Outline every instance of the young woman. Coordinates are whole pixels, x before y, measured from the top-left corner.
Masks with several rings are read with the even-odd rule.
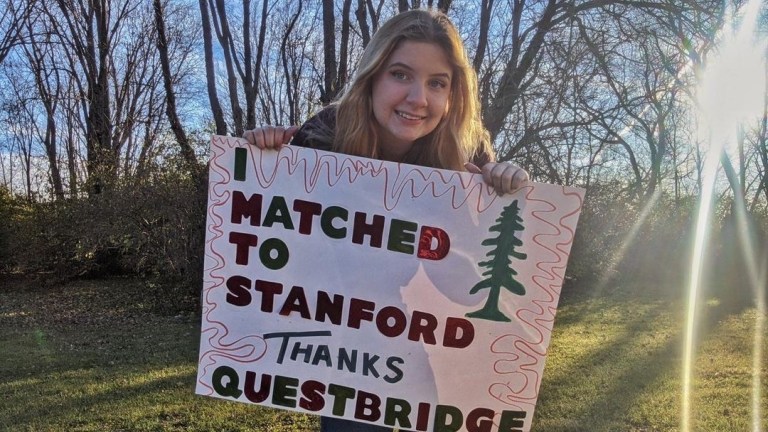
[[[244,138],[261,149],[278,149],[287,143],[358,156],[452,170],[465,170],[479,174],[501,194],[509,193],[525,185],[528,180],[528,172],[513,164],[496,162],[488,134],[481,122],[476,76],[456,28],[444,14],[430,10],[413,10],[396,15],[379,28],[364,51],[357,72],[339,100],[321,111],[300,127],[266,126],[244,132]],[[384,432],[392,429],[325,417],[321,419],[321,432]]]
[[[385,23],[373,36],[361,59],[359,69],[339,100],[308,120],[300,127],[266,126],[244,132],[244,138],[259,148],[278,148],[288,143],[353,155],[438,168],[468,171],[479,174],[501,194],[512,192],[528,182],[528,173],[512,163],[496,163],[488,134],[481,122],[476,75],[469,61],[457,30],[446,15],[432,10],[412,10],[397,15]]]

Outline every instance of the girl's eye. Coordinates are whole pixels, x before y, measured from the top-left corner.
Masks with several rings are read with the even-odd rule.
[[[445,82],[441,80],[433,80],[429,82],[430,86],[436,89],[442,89],[447,88],[448,84]]]
[[[398,71],[395,71],[391,72],[391,74],[395,79],[400,80],[405,80],[408,78],[407,76],[404,72]]]

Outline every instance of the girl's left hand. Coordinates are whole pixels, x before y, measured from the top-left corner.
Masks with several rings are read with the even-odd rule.
[[[506,162],[488,162],[481,169],[471,163],[466,163],[465,168],[470,172],[477,174],[482,174],[484,181],[493,187],[499,195],[503,195],[507,193],[511,193],[522,187],[526,186],[529,181],[529,174],[522,168],[512,163]]]

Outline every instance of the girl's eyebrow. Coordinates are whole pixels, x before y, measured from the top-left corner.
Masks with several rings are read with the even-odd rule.
[[[395,62],[388,65],[387,68],[402,68],[411,71],[415,70],[412,67],[407,64],[400,62]],[[429,76],[434,77],[442,77],[449,80],[451,79],[451,77],[450,73],[436,73]]]

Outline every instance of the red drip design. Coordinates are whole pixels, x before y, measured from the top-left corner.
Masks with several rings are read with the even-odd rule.
[[[275,181],[278,171],[282,169],[292,175],[298,171],[303,171],[305,182],[304,188],[307,193],[311,192],[321,183],[332,187],[344,179],[352,184],[361,178],[370,177],[375,178],[383,176],[384,186],[381,204],[388,210],[394,209],[402,199],[410,200],[425,195],[437,198],[445,196],[450,197],[452,208],[458,209],[466,205],[472,205],[480,214],[491,207],[496,198],[491,187],[455,171],[441,170],[402,164],[390,165],[378,160],[358,159],[344,155],[322,152],[310,149],[287,146],[280,150],[275,163],[266,162],[259,151],[250,152],[250,156],[259,186],[269,188]],[[304,158],[299,158],[300,151]]]
[[[516,312],[516,316],[523,325],[526,338],[513,334],[503,335],[493,341],[490,348],[492,353],[507,356],[495,362],[494,371],[501,376],[513,376],[518,379],[513,388],[510,381],[493,383],[489,388],[489,395],[503,403],[520,409],[520,403],[532,408],[538,396],[541,378],[537,368],[547,354],[546,350],[539,349],[551,333],[569,250],[573,241],[574,231],[568,228],[564,221],[579,213],[582,205],[581,195],[575,192],[569,192],[563,187],[563,195],[578,199],[578,205],[570,212],[560,218],[557,226],[549,222],[543,215],[557,211],[556,206],[549,200],[534,198],[532,188],[526,192],[527,207],[544,207],[544,210],[534,210],[530,212],[531,217],[539,221],[549,231],[533,236],[532,240],[536,245],[551,256],[551,260],[543,260],[536,263],[535,268],[540,271],[531,277],[532,282],[546,294],[546,298],[532,301],[535,309],[521,309]]]

